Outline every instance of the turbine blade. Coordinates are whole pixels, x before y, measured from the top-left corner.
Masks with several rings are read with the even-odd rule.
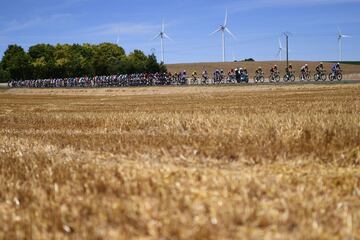
[[[282,51],[280,48],[279,51],[278,51],[276,56],[279,57]]]
[[[163,36],[168,39],[172,41],[175,41],[165,33],[163,33]]]
[[[120,39],[120,32],[118,28],[117,31],[117,36],[116,43],[118,46]]]
[[[161,36],[161,33],[158,34],[153,38],[150,40],[153,41]]]
[[[219,28],[219,29],[211,33],[210,32],[210,36],[215,34],[216,33],[221,31],[221,28]]]
[[[225,31],[229,33],[236,41],[237,39],[237,37],[227,28],[225,28]]]
[[[338,34],[340,36],[342,36],[342,34],[341,30],[339,26],[337,26]]]
[[[164,32],[165,31],[164,20],[163,18],[162,21],[162,26],[161,31]]]
[[[279,49],[283,50],[281,49],[283,49],[280,37],[278,40],[279,42]]]
[[[342,38],[351,38],[351,36],[349,35],[342,35],[341,34]]]
[[[226,8],[225,18],[224,23],[224,27],[228,26],[227,25],[228,17],[228,11]]]

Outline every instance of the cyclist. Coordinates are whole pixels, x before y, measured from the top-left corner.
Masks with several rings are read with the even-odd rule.
[[[243,69],[244,74],[246,74],[247,76],[248,73],[246,68]]]
[[[341,70],[340,63],[336,63],[338,64],[334,64],[332,68],[333,75],[334,74],[335,74],[339,71]]]
[[[285,71],[288,76],[292,73],[293,69],[292,64],[289,64],[288,68],[287,66],[285,70]]]
[[[179,75],[176,71],[173,76],[174,80],[178,81],[177,80],[179,79]]]
[[[192,74],[192,78],[195,79],[197,78],[197,72],[195,70]]]
[[[284,78],[286,78],[288,80],[290,79],[293,73],[293,68],[291,62],[285,69],[285,74],[286,74]]]
[[[197,82],[197,73],[195,70],[192,74],[192,80],[194,84]]]
[[[202,82],[205,83],[207,82],[208,78],[208,74],[207,70],[204,70],[202,74]]]
[[[308,66],[306,63],[305,65],[301,67],[301,80],[304,80],[306,75],[308,72],[309,71]]]
[[[278,73],[278,70],[277,65],[274,65],[270,70],[270,72],[271,76],[272,76],[277,73]]]
[[[202,74],[202,76],[203,78],[207,78],[208,76],[207,70],[204,70]]]
[[[239,68],[239,72],[242,77],[243,72],[244,72],[243,68]]]
[[[259,68],[255,71],[255,75],[259,75],[258,76],[263,74],[262,67],[257,67]]]
[[[323,64],[321,61],[320,64],[316,67],[316,71],[319,75],[322,71],[323,72],[324,69]]]

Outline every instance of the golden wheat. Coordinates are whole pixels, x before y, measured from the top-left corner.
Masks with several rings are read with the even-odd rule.
[[[330,85],[238,87],[150,88],[67,90],[9,90],[0,92],[0,239],[359,239],[360,233],[360,85]]]

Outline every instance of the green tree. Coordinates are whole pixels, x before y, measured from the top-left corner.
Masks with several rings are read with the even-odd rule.
[[[10,73],[2,68],[2,65],[0,61],[0,82],[6,82],[10,80],[11,78]]]
[[[54,77],[55,67],[55,61],[54,56],[55,50],[54,46],[47,44],[36,44],[38,45],[31,46],[29,49],[28,53],[31,59],[32,73],[33,71],[33,77],[37,79],[40,78],[45,78]]]
[[[160,66],[157,61],[156,56],[154,54],[147,56],[146,65],[146,71],[150,73],[153,73],[160,72]]]
[[[9,73],[11,78],[16,80],[25,79],[30,79],[32,76],[31,59],[27,53],[25,52],[23,48],[17,45],[9,45],[7,50],[6,50],[2,59],[2,69]]]
[[[93,59],[93,66],[96,74],[99,75],[107,75],[116,74],[123,71],[122,66],[123,68],[122,60],[124,59],[125,53],[124,49],[120,47],[117,45],[109,43],[103,43],[95,47],[95,49]]]
[[[165,64],[162,62],[161,61],[159,68],[160,66],[160,72],[162,73],[166,73],[167,72],[167,68]]]
[[[38,79],[59,77],[59,78],[83,76],[104,75],[122,74],[126,73],[157,72],[166,72],[166,66],[158,63],[155,55],[146,56],[141,50],[135,50],[126,56],[124,49],[115,44],[107,43],[103,43],[98,45],[85,44],[81,45],[77,44],[58,44],[54,46],[47,44],[38,44],[30,47],[27,54],[21,47],[12,44],[5,53],[1,63],[0,74],[0,79],[24,79],[32,77]]]
[[[141,73],[146,71],[147,58],[145,54],[140,50],[135,50],[129,54],[128,59],[128,69],[129,73]]]

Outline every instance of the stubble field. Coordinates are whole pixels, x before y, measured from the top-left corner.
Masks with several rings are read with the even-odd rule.
[[[24,89],[0,90],[0,239],[360,239],[360,84],[337,85],[275,86],[163,88],[149,88],[65,90],[28,90]]]
[[[217,69],[223,69],[227,74],[231,69],[242,68],[247,68],[249,75],[250,79],[253,79],[254,74],[258,67],[262,67],[266,78],[270,77],[269,76],[269,71],[272,66],[277,65],[282,77],[284,76],[286,65],[285,61],[258,61],[254,62],[226,62],[224,63],[220,62],[216,63],[212,62],[208,63],[198,63],[176,64],[166,64],[168,70],[173,73],[178,72],[186,70],[190,76],[193,71],[196,71],[200,76],[203,71],[206,70],[211,74]],[[349,80],[360,80],[360,64],[352,63],[347,64],[340,64],[343,71],[344,79]],[[292,61],[291,61],[292,66],[298,81],[299,80],[300,72],[301,67],[308,63],[312,78],[315,71],[315,69],[319,62]],[[331,68],[334,63],[324,62],[324,67],[329,74]]]

